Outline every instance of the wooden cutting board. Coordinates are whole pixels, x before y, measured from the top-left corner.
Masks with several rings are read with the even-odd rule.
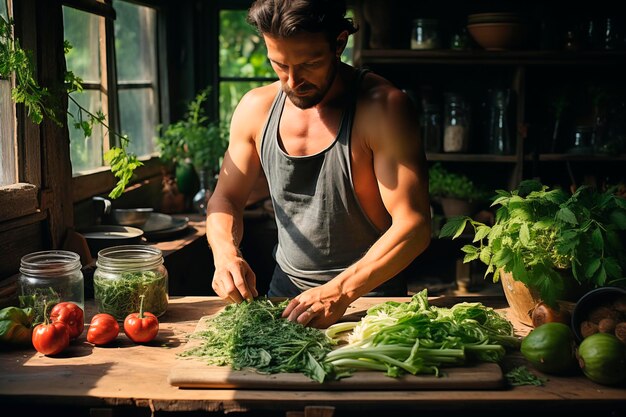
[[[493,363],[483,363],[465,367],[442,368],[440,377],[429,375],[408,375],[398,378],[387,377],[384,372],[356,372],[350,377],[320,384],[300,373],[260,374],[252,370],[233,371],[230,367],[208,365],[199,358],[178,358],[176,364],[170,371],[168,380],[171,385],[182,388],[245,389],[280,390],[412,390],[433,389],[442,390],[461,389],[482,390],[504,388],[504,378],[500,366]],[[205,321],[209,316],[200,319],[195,332],[203,330]],[[185,347],[185,351],[197,344],[198,340],[190,339]]]

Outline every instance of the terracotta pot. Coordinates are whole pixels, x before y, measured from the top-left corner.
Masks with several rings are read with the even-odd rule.
[[[449,218],[457,216],[471,216],[476,213],[478,207],[477,203],[462,199],[446,197],[441,197],[440,200],[443,212],[445,217]]]
[[[511,273],[501,270],[500,277],[506,299],[513,314],[522,324],[533,327],[532,320],[532,314],[533,310],[542,300],[537,291],[530,289],[523,283],[514,279]],[[566,279],[566,290],[564,295],[564,299],[557,301],[558,307],[571,313],[574,310],[575,302],[588,290],[578,285],[567,285],[568,282],[573,280]]]

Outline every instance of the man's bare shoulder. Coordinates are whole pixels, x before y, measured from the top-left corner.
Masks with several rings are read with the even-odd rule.
[[[280,86],[278,82],[256,88],[249,91],[243,96],[236,108],[233,117],[231,125],[231,129],[235,129],[241,133],[247,132],[243,135],[254,139],[262,129],[273,101]]]
[[[400,125],[405,126],[410,123],[410,119],[415,119],[415,107],[408,95],[384,78],[374,73],[367,73],[360,86],[357,108],[357,119],[359,122],[358,130],[368,137],[375,137],[379,138],[387,136],[383,132],[388,132],[393,128]]]

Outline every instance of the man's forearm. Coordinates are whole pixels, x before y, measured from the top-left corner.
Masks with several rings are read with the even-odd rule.
[[[420,254],[428,247],[430,240],[430,225],[427,220],[422,218],[412,225],[402,222],[392,225],[370,248],[364,256],[335,278],[342,289],[342,293],[352,300],[363,296],[399,273],[405,268]]]
[[[220,259],[226,259],[237,256],[240,256],[239,247],[243,234],[243,220],[241,211],[232,206],[233,205],[223,200],[221,201],[212,201],[207,208],[206,235],[214,256],[215,263]]]

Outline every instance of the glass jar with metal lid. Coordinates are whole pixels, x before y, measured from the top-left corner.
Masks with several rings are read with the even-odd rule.
[[[107,248],[99,251],[94,274],[94,297],[98,312],[111,314],[119,321],[123,321],[127,315],[139,311],[142,294],[144,297],[143,310],[151,313],[158,317],[166,312],[168,304],[168,273],[164,265],[162,252],[156,247],[145,245],[125,245]]]
[[[20,274],[18,278],[19,298],[21,307],[32,307],[35,312],[35,322],[44,322],[44,311],[49,312],[54,305],[61,302],[72,302],[84,309],[84,279],[81,270],[81,264],[79,255],[73,252],[60,250],[52,250],[31,253],[22,257],[20,264]]]

